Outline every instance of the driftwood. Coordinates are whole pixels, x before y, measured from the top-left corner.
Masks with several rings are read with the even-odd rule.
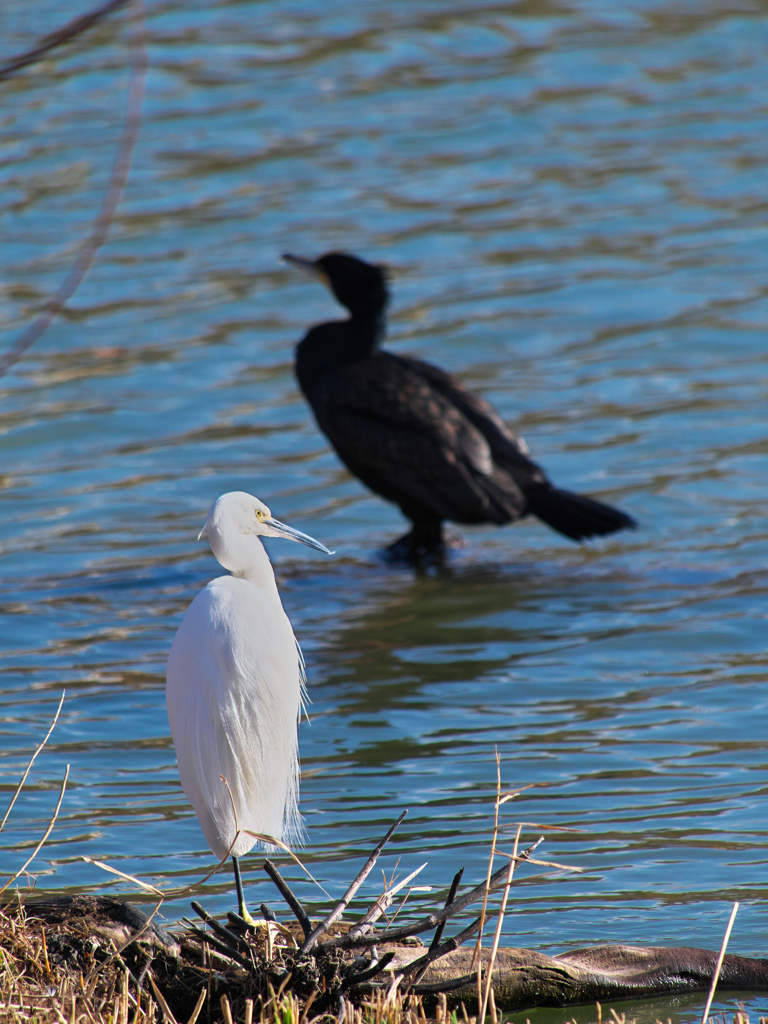
[[[552,957],[532,950],[509,948],[498,950],[493,973],[493,989],[497,1008],[506,1012],[539,1006],[561,1007],[598,1001],[604,1003],[630,997],[706,991],[709,987],[718,955],[712,951],[688,947],[643,947],[613,944],[593,946]],[[226,953],[219,953],[214,945],[216,933],[203,939],[189,931],[174,937],[152,923],[146,928],[147,915],[131,904],[109,897],[77,895],[26,901],[26,917],[36,928],[43,921],[47,935],[89,934],[120,948],[144,928],[134,945],[142,948],[143,963],[172,964],[172,971],[153,967],[161,989],[163,976],[189,977],[194,973],[196,956],[204,943],[209,947],[209,963],[214,963],[231,996],[241,987],[252,996],[252,964],[249,957],[247,967]],[[446,953],[426,969],[417,987],[426,1003],[445,992],[449,1006],[463,1002],[471,1014],[477,1010],[476,968],[472,968],[472,948],[460,948]],[[726,955],[718,984],[719,991],[768,992],[768,960]],[[377,946],[376,973],[383,967],[387,976],[412,971],[413,965],[427,953],[426,947],[381,943]],[[348,967],[351,984],[343,984],[344,998],[369,994],[372,976],[351,958]],[[240,937],[230,930],[224,945]],[[482,962],[487,968],[489,952],[483,951]],[[131,963],[129,945],[122,955]],[[165,993],[174,1006],[173,991]]]
[[[718,954],[708,950],[689,947],[645,947],[613,944],[588,947],[553,957],[528,949],[502,948],[497,953],[493,974],[493,991],[497,1008],[506,1012],[539,1006],[562,1007],[581,1003],[604,1002],[632,997],[703,991],[709,989]],[[476,976],[458,988],[448,988],[471,973],[473,949],[467,948],[449,953],[427,971],[424,980],[435,993],[446,991],[449,1004],[464,1003],[471,1013],[477,1010]],[[725,955],[717,990],[738,990],[744,992],[768,991],[768,960]],[[400,947],[391,966],[396,971],[401,970],[420,953]],[[482,962],[486,967],[490,953],[483,951]],[[381,946],[378,951],[380,955],[389,948]]]
[[[230,1000],[267,999],[271,992],[288,988],[299,1000],[312,1001],[314,1013],[344,1016],[347,1001],[358,1004],[376,992],[418,996],[428,1005],[443,996],[450,1005],[464,1004],[468,1011],[477,1013],[478,982],[491,970],[495,1007],[506,1012],[539,1006],[564,1006],[633,997],[709,990],[718,954],[703,949],[614,945],[593,946],[552,957],[527,949],[498,949],[493,960],[486,949],[476,963],[473,948],[459,948],[481,929],[479,916],[446,939],[443,932],[458,914],[509,882],[507,864],[485,881],[460,894],[461,871],[453,878],[444,907],[396,927],[376,928],[398,891],[410,884],[421,868],[386,890],[357,922],[341,924],[339,919],[374,866],[383,847],[403,819],[403,813],[377,845],[347,891],[318,924],[314,922],[273,863],[265,861],[264,868],[292,912],[296,922],[278,924],[273,913],[263,905],[267,926],[257,929],[232,913],[226,926],[193,901],[192,907],[203,925],[185,919],[186,931],[171,935],[130,904],[115,898],[77,895],[31,900],[16,909],[31,930],[42,927],[61,967],[94,977],[120,957],[138,990],[147,974],[156,998],[165,1000],[179,1019],[187,1019],[202,984],[211,985],[211,967]],[[727,955],[718,982],[719,990],[768,991],[768,960]],[[517,863],[542,863],[531,856],[542,839],[513,859]],[[418,937],[433,932],[429,947]],[[13,904],[7,903],[4,913],[13,914]]]

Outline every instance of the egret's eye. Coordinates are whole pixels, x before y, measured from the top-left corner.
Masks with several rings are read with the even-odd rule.
[[[267,518],[268,514],[265,510],[261,509],[257,509],[255,512],[255,516],[258,522],[263,522]]]

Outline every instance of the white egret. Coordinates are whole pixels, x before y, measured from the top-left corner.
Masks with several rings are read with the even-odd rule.
[[[269,508],[251,494],[230,491],[213,503],[198,539],[207,537],[216,560],[233,574],[214,579],[194,598],[174,638],[167,664],[167,710],[182,786],[196,813],[211,850],[220,861],[231,852],[241,916],[251,921],[245,905],[238,861],[257,841],[243,830],[266,834],[286,842],[299,838],[301,823],[298,807],[299,766],[297,728],[305,679],[302,656],[279,596],[272,567],[259,536],[285,537],[332,555],[323,544],[273,518]]]

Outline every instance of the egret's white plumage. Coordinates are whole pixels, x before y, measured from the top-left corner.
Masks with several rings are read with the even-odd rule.
[[[301,825],[297,805],[299,776],[297,731],[303,676],[303,662],[290,624],[281,603],[272,568],[259,536],[278,536],[297,540],[330,554],[324,546],[272,518],[269,508],[246,492],[231,492],[220,497],[211,507],[201,536],[207,536],[216,559],[233,574],[212,580],[194,599],[174,639],[167,663],[167,709],[183,787],[215,856],[222,860],[230,850],[235,859],[250,850],[257,840],[242,832],[232,847],[237,831],[246,829],[287,841],[296,839]]]

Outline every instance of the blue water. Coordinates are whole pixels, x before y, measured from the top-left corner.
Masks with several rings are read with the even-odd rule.
[[[47,827],[67,763],[71,774],[57,826],[30,869],[37,889],[135,891],[81,858],[94,857],[169,891],[197,882],[213,861],[179,784],[164,706],[164,662],[177,625],[197,590],[221,570],[197,535],[211,500],[230,488],[254,491],[278,516],[336,549],[334,559],[271,541],[281,592],[308,661],[312,724],[300,727],[307,866],[336,895],[400,808],[411,810],[381,867],[403,872],[428,859],[423,881],[442,888],[461,864],[478,881],[487,864],[499,752],[504,787],[531,787],[502,811],[508,834],[518,820],[583,830],[549,833],[540,855],[583,868],[583,874],[521,869],[505,924],[505,942],[555,952],[599,941],[718,947],[733,900],[741,902],[729,950],[764,956],[767,924],[768,662],[766,655],[768,394],[767,9],[763,3],[548,2],[453,4],[449,0],[148,2],[149,71],[142,127],[127,190],[107,244],[64,315],[0,383],[0,561],[3,621],[0,690],[0,804],[7,804],[66,687],[63,714],[0,838],[2,872],[17,871]],[[394,278],[390,346],[439,363],[491,398],[559,485],[616,502],[639,520],[642,529],[578,548],[533,521],[507,528],[465,528],[449,569],[431,576],[382,565],[375,552],[406,529],[397,510],[366,492],[342,467],[317,429],[291,375],[292,347],[309,324],[337,314],[323,289],[278,262],[284,250],[313,256],[335,247],[390,264]],[[129,23],[127,11],[0,87],[1,337],[8,346],[64,277],[100,205],[123,123]],[[65,16],[55,0],[6,0],[0,15],[0,58],[23,49]],[[202,901],[219,913],[232,906],[231,880],[224,872],[202,886]],[[245,862],[250,899],[277,902],[255,855]],[[314,910],[323,896],[283,860],[280,864]],[[161,908],[170,921],[186,913],[187,896]],[[72,0],[67,18],[90,7]]]

